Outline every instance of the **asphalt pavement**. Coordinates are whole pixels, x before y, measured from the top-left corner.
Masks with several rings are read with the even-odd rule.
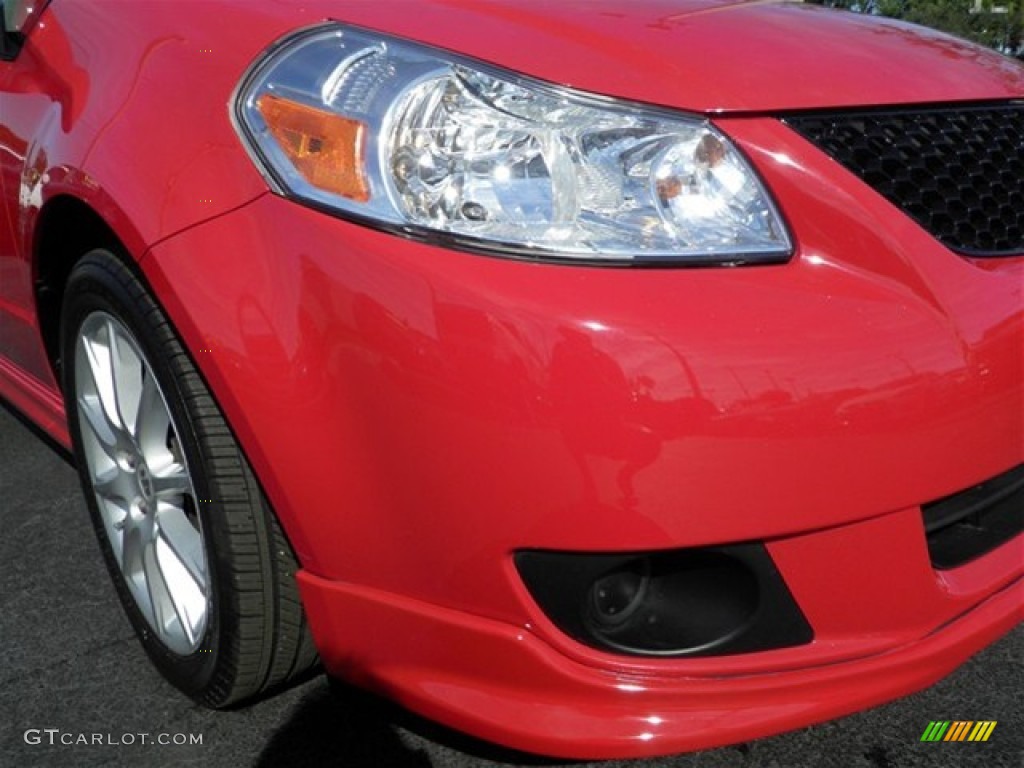
[[[148,663],[121,611],[103,566],[73,468],[0,405],[0,768],[39,766],[289,766],[476,768],[516,765],[561,765],[503,751],[440,728],[381,700],[317,676],[277,696],[234,711],[214,712],[199,708],[162,681]],[[610,768],[882,768],[968,766],[1022,768],[1024,762],[1024,630],[1021,626],[929,690],[872,710],[799,731],[721,749],[654,760],[603,763]],[[994,720],[998,723],[987,743],[922,743],[919,738],[931,720]]]

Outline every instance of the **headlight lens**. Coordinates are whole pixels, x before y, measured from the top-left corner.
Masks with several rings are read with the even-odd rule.
[[[736,148],[706,120],[566,90],[418,44],[332,23],[301,34],[280,45],[255,66],[240,88],[235,104],[239,132],[277,191],[335,213],[381,227],[463,248],[539,258],[594,262],[735,263],[784,260],[792,249],[786,229],[762,184]]]

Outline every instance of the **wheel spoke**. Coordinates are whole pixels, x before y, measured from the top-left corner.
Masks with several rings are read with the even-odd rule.
[[[95,438],[100,449],[107,455],[113,459],[118,448],[123,446],[125,439],[122,427],[112,416],[113,411],[104,400],[104,393],[112,390],[106,373],[105,354],[87,338],[82,338],[80,346],[79,359],[76,363],[76,375],[79,393],[77,400],[81,419]]]
[[[97,496],[97,504],[113,551],[119,563],[123,563],[124,537],[124,531],[130,524],[130,503],[121,500]]]
[[[134,489],[127,475],[115,465],[101,475],[93,477],[93,490],[104,499],[114,503],[119,507],[126,508],[134,495]]]
[[[184,468],[178,464],[173,464],[159,475],[152,475],[152,482],[155,496],[158,500],[172,502],[180,500],[186,495],[191,495],[191,480]]]
[[[122,571],[130,582],[137,583],[137,579],[142,576],[143,556],[144,543],[143,538],[143,533],[139,526],[135,524],[130,513],[126,517],[122,535],[122,552],[121,565]]]
[[[171,424],[167,407],[163,400],[155,378],[146,370],[143,375],[138,406],[135,418],[136,434],[140,449],[149,464],[153,466],[157,466],[171,459],[167,445],[168,432]]]
[[[83,335],[81,345],[84,356],[84,364],[76,367],[76,373],[79,377],[87,372],[91,380],[93,392],[103,413],[104,419],[114,433],[123,430],[123,424],[117,411],[112,368],[112,354],[109,344],[103,344],[97,337],[98,331],[91,335]]]
[[[176,620],[180,630],[184,632],[189,643],[193,640],[189,623],[180,611],[179,606],[167,581],[159,559],[155,540],[150,540],[145,546],[143,552],[143,564],[146,586],[158,630],[163,634],[177,635],[173,624]]]
[[[106,411],[98,397],[82,394],[78,400],[80,422],[86,427],[93,438],[94,447],[116,464],[118,451],[124,444],[123,434],[119,427],[110,421]]]
[[[120,423],[128,433],[137,434],[137,417],[142,390],[143,365],[132,344],[123,336],[111,319],[106,326],[110,353],[110,362],[113,402]]]
[[[201,592],[206,593],[206,584],[205,561],[201,535],[181,509],[168,508],[161,511],[158,518],[159,534],[173,556],[177,558]]]

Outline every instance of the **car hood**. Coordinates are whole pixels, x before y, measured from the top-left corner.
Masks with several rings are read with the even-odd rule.
[[[364,0],[276,0],[309,20],[334,18],[440,46],[554,82],[591,91],[701,112],[750,112],[1024,97],[1024,67],[1014,60],[944,34],[900,22],[790,2],[714,0],[561,0],[557,3],[517,0],[416,0],[412,2],[368,2]]]

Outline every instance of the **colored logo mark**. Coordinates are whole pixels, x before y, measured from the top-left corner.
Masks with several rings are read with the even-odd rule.
[[[998,721],[931,721],[919,740],[933,742],[940,741],[988,741]]]

